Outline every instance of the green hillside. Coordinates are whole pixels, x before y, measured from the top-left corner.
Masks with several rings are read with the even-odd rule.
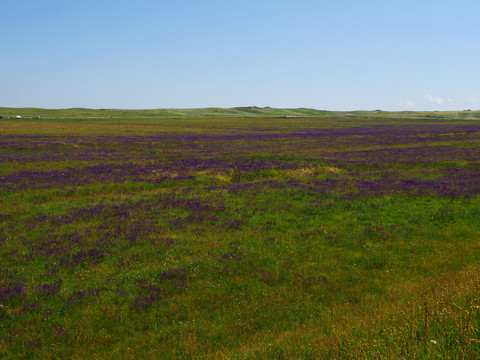
[[[260,117],[280,118],[283,117],[289,118],[302,117],[331,117],[350,116],[374,118],[408,118],[461,119],[476,119],[480,118],[480,111],[433,112],[416,112],[412,111],[396,112],[390,112],[377,110],[371,111],[349,111],[345,112],[320,110],[307,108],[296,108],[286,109],[266,107],[247,106],[249,107],[218,108],[220,107],[173,109],[95,109],[79,108],[57,109],[48,109],[28,107],[24,108],[0,107],[0,116],[6,118],[14,118],[17,116],[24,118],[87,118],[146,118],[169,117]]]
[[[267,107],[258,107],[253,106],[249,107],[219,108],[217,107],[177,109],[93,109],[80,108],[58,109],[26,108],[20,108],[0,107],[0,116],[12,118],[18,115],[25,118],[34,118],[38,116],[41,118],[129,118],[154,117],[247,117],[304,117],[331,116],[336,114],[335,112],[312,109],[301,108],[295,109],[282,109]]]

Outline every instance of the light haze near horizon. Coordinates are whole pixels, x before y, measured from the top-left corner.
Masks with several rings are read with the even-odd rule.
[[[303,107],[330,110],[447,110],[480,109],[480,2],[474,0],[440,1],[387,1],[239,0],[228,1],[206,0],[137,1],[107,0],[56,1],[50,0],[0,0],[1,21],[0,40],[0,106],[56,108],[82,107],[93,108],[172,108],[252,106]]]

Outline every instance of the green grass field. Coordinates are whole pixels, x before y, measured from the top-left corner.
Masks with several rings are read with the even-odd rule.
[[[419,118],[442,119],[466,119],[471,120],[480,119],[480,111],[417,112],[407,111],[403,112],[371,111],[328,111],[305,108],[280,109],[276,108],[249,106],[251,107],[219,108],[214,107],[208,108],[164,109],[94,109],[80,108],[58,109],[26,108],[18,108],[0,107],[0,116],[7,118],[14,118],[19,115],[23,118],[27,118],[66,119],[122,119],[126,118],[131,119],[140,118],[144,119],[173,118],[191,117],[242,118],[250,117],[257,118],[280,118],[284,117],[297,118],[321,118],[370,117],[377,119],[415,119]]]
[[[30,358],[35,359],[327,359],[476,359],[480,357],[480,112],[437,113],[321,112],[316,110],[256,108],[160,110],[53,110],[0,108],[0,116],[13,117],[19,114],[26,119],[1,119],[0,129],[0,359]]]

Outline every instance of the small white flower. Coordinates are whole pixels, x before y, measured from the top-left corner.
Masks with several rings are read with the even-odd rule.
[[[435,340],[430,340],[431,343],[435,344],[438,342]]]

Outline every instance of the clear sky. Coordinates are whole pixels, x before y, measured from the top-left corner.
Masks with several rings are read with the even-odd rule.
[[[288,107],[307,107],[331,110],[381,109],[386,110],[449,110],[480,109],[480,0],[366,0],[362,1],[346,0],[108,0],[0,0],[0,106],[59,108],[77,107],[100,108],[163,108],[257,106]]]

